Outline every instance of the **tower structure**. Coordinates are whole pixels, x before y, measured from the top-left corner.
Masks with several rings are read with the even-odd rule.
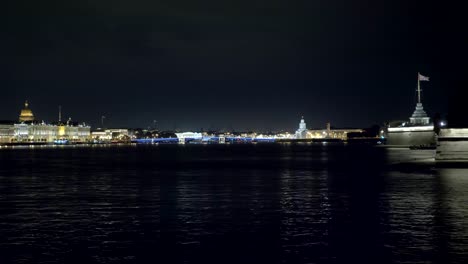
[[[405,122],[400,125],[387,127],[387,139],[386,144],[391,145],[407,146],[434,145],[436,140],[434,128],[434,125],[430,123],[430,119],[424,110],[421,98],[421,91],[420,81],[429,81],[429,77],[424,76],[418,73],[417,96],[417,101],[415,110],[409,119],[409,123]]]
[[[422,125],[429,125],[430,119],[424,110],[421,100],[421,94],[420,81],[429,81],[429,77],[426,77],[418,73],[418,84],[417,88],[418,100],[415,110],[410,118],[410,124],[415,126]]]
[[[306,124],[304,120],[304,119],[303,115],[299,124],[299,129],[295,132],[296,139],[305,139],[307,134],[307,129]]]

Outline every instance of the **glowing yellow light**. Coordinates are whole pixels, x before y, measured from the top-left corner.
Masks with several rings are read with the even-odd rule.
[[[58,135],[60,136],[64,136],[65,134],[65,126],[60,126],[58,130]]]

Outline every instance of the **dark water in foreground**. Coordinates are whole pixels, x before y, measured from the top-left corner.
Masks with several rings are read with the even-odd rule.
[[[260,144],[256,145],[175,145],[139,147],[112,147],[40,149],[0,149],[0,263],[468,263],[468,169],[437,168],[432,164],[417,167],[393,166],[395,162],[430,158],[432,152],[368,147]]]

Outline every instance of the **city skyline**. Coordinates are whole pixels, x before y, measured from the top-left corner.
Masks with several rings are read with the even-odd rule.
[[[182,1],[178,4],[137,1],[131,6],[102,0],[91,4],[74,1],[52,5],[31,1],[30,5],[22,5],[12,2],[7,5],[8,16],[2,17],[5,40],[0,43],[2,77],[0,83],[4,99],[0,105],[0,119],[10,119],[17,114],[19,106],[28,98],[41,120],[56,120],[58,106],[62,104],[64,117],[87,122],[96,127],[100,125],[102,116],[106,116],[106,123],[114,127],[150,127],[155,119],[161,128],[201,129],[231,127],[239,130],[256,129],[295,129],[299,117],[304,115],[312,126],[321,126],[327,122],[343,127],[364,127],[392,120],[406,119],[413,109],[416,98],[416,77],[418,72],[431,77],[431,82],[423,84],[423,103],[429,115],[447,114],[449,90],[462,84],[466,67],[463,58],[466,53],[461,39],[464,31],[455,7],[448,9],[426,1],[403,1],[360,3],[337,3],[328,1],[298,2],[294,5],[283,5],[282,1],[264,3],[260,1],[233,4],[204,2],[197,5]],[[437,15],[447,11],[454,12],[450,17]]]
[[[246,128],[236,129],[231,125],[222,127],[210,125],[208,128],[201,126],[191,128],[183,125],[179,126],[174,123],[173,127],[159,127],[159,120],[151,120],[151,125],[146,126],[141,124],[136,126],[120,126],[123,127],[133,129],[151,129],[171,131],[183,131],[181,130],[190,131],[264,131],[262,132],[271,131],[277,132],[284,131],[292,132],[295,129],[291,128],[278,127],[270,128],[272,127],[264,128],[266,127]],[[39,117],[35,117],[30,106],[30,101],[26,100],[19,116],[19,122],[29,121],[33,121],[51,123],[58,123],[62,122],[62,107],[60,104],[57,108],[57,116],[47,120]],[[117,127],[103,121],[108,118],[104,115],[100,115],[100,122],[94,125],[93,129],[115,128]],[[404,121],[406,118],[389,120],[379,123],[369,124],[366,126],[361,126],[361,128],[369,128],[376,125],[382,126],[389,122]],[[66,119],[75,123],[91,124],[91,122],[84,120],[78,120],[67,117]],[[313,124],[313,129],[319,129],[332,124],[328,121],[323,124]],[[32,119],[23,120],[24,111],[28,112]],[[18,122],[17,119],[8,118],[0,120],[7,121]],[[340,126],[343,128],[358,128],[358,126]],[[441,118],[445,119],[445,116],[439,113],[435,113]],[[299,118],[302,120],[308,119],[303,115]],[[341,127],[333,125],[332,127]],[[432,119],[432,115],[428,118]]]

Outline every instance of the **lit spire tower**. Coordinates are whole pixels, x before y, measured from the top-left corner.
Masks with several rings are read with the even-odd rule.
[[[417,84],[418,101],[415,110],[410,118],[410,123],[413,125],[428,125],[429,123],[429,118],[423,108],[422,102],[421,99],[421,91],[420,82],[423,81],[429,81],[429,77],[428,77],[421,75],[418,71],[418,86]]]

